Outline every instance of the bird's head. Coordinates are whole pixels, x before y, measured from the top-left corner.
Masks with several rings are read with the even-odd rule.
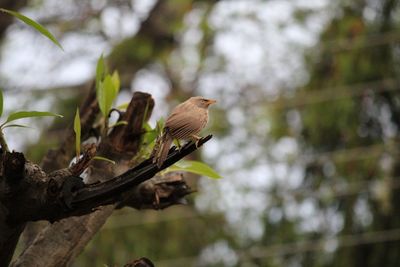
[[[197,97],[192,97],[188,100],[197,106],[201,108],[207,108],[211,105],[217,102],[216,100],[210,99],[205,98],[201,96],[195,96]]]

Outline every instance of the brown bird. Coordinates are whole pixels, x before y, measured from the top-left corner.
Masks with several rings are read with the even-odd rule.
[[[191,139],[197,142],[202,138],[197,135],[205,127],[208,121],[208,107],[212,104],[216,103],[216,100],[209,99],[199,96],[192,97],[175,107],[167,119],[162,134],[157,141],[152,153],[153,157],[153,163],[157,163],[160,168],[167,157],[169,149],[174,139],[183,140],[187,140]]]

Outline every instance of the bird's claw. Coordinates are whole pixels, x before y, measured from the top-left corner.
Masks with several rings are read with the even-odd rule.
[[[179,140],[180,139],[175,139],[177,148],[178,148],[178,151],[181,152],[182,146]]]
[[[194,139],[196,148],[200,147],[199,146],[199,143],[201,139],[202,138],[196,135],[195,135],[190,136]]]

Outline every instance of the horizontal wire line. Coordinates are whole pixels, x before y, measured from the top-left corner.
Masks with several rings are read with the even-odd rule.
[[[358,35],[351,39],[340,39],[329,41],[321,41],[322,45],[321,49],[324,50],[324,49],[334,53],[359,49],[363,49],[392,43],[400,41],[400,31],[389,31],[386,32],[368,35]]]
[[[285,157],[288,159],[269,158],[269,163],[305,164],[313,162],[320,163],[324,163],[329,160],[331,160],[335,163],[343,163],[376,158],[381,156],[385,154],[392,155],[400,155],[400,150],[396,146],[400,146],[400,142],[396,140],[392,140],[387,143],[377,143],[369,145],[355,147],[351,148],[339,149],[323,152],[295,154],[291,154]]]
[[[280,190],[277,192],[272,192],[278,195],[284,195],[299,198],[303,197],[306,198],[311,198],[319,200],[330,198],[333,199],[341,197],[356,195],[362,193],[371,192],[381,183],[387,183],[391,190],[400,188],[400,176],[398,177],[384,177],[381,179],[361,180],[347,183],[337,182],[324,185],[322,187],[314,189],[310,188],[301,188],[289,190]],[[217,217],[223,215],[218,213],[210,214],[201,214],[190,211],[185,211],[178,215],[175,214],[161,217],[157,216],[140,221],[134,220],[135,216],[131,216],[130,214],[125,215],[114,215],[113,218],[117,221],[123,221],[123,223],[108,223],[101,229],[108,230],[143,225],[177,220],[190,219],[194,219],[202,217]],[[268,201],[268,207],[273,207],[277,205],[285,205],[280,201],[273,199]]]
[[[400,240],[400,228],[393,229],[371,232],[367,232],[359,234],[343,235],[330,238],[323,238],[315,240],[306,240],[289,243],[277,244],[266,246],[254,247],[248,250],[235,250],[236,254],[241,262],[252,259],[262,259],[296,254],[308,252],[325,251],[329,252],[331,250],[332,252],[340,248],[347,247],[351,247],[368,244],[391,242]],[[198,261],[199,257],[181,257],[183,258],[169,259],[155,261],[157,265],[163,267],[172,266],[176,266],[176,264],[187,264],[191,266]]]
[[[325,250],[330,245],[335,248],[358,246],[358,245],[378,243],[400,240],[400,228],[393,229],[373,232],[367,232],[359,234],[341,235],[330,238],[323,238],[316,240],[311,240],[301,241],[285,244],[278,244],[269,246],[250,249],[248,253],[251,258],[265,258],[275,256],[281,256],[305,252]]]
[[[337,163],[356,161],[358,160],[375,158],[380,156],[384,153],[388,153],[392,155],[398,155],[400,151],[396,148],[384,143],[379,143],[366,146],[362,146],[351,148],[344,149],[340,149],[324,152],[311,154],[309,155],[305,154],[299,157],[300,162],[308,162],[312,161],[317,162],[321,162],[331,159]],[[390,145],[398,144],[398,142]]]
[[[305,91],[298,91],[291,97],[283,97],[273,101],[267,102],[268,108],[273,109],[293,108],[311,105],[321,103],[335,101],[342,99],[364,96],[367,93],[378,93],[396,91],[400,91],[400,79],[388,78],[387,79],[372,81],[370,82],[358,83],[350,85],[344,85],[329,87],[318,90],[303,92]]]

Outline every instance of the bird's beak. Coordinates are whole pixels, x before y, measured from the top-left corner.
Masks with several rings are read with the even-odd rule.
[[[209,99],[207,100],[208,104],[207,102],[208,106],[209,106],[217,102],[217,101],[213,99]]]

